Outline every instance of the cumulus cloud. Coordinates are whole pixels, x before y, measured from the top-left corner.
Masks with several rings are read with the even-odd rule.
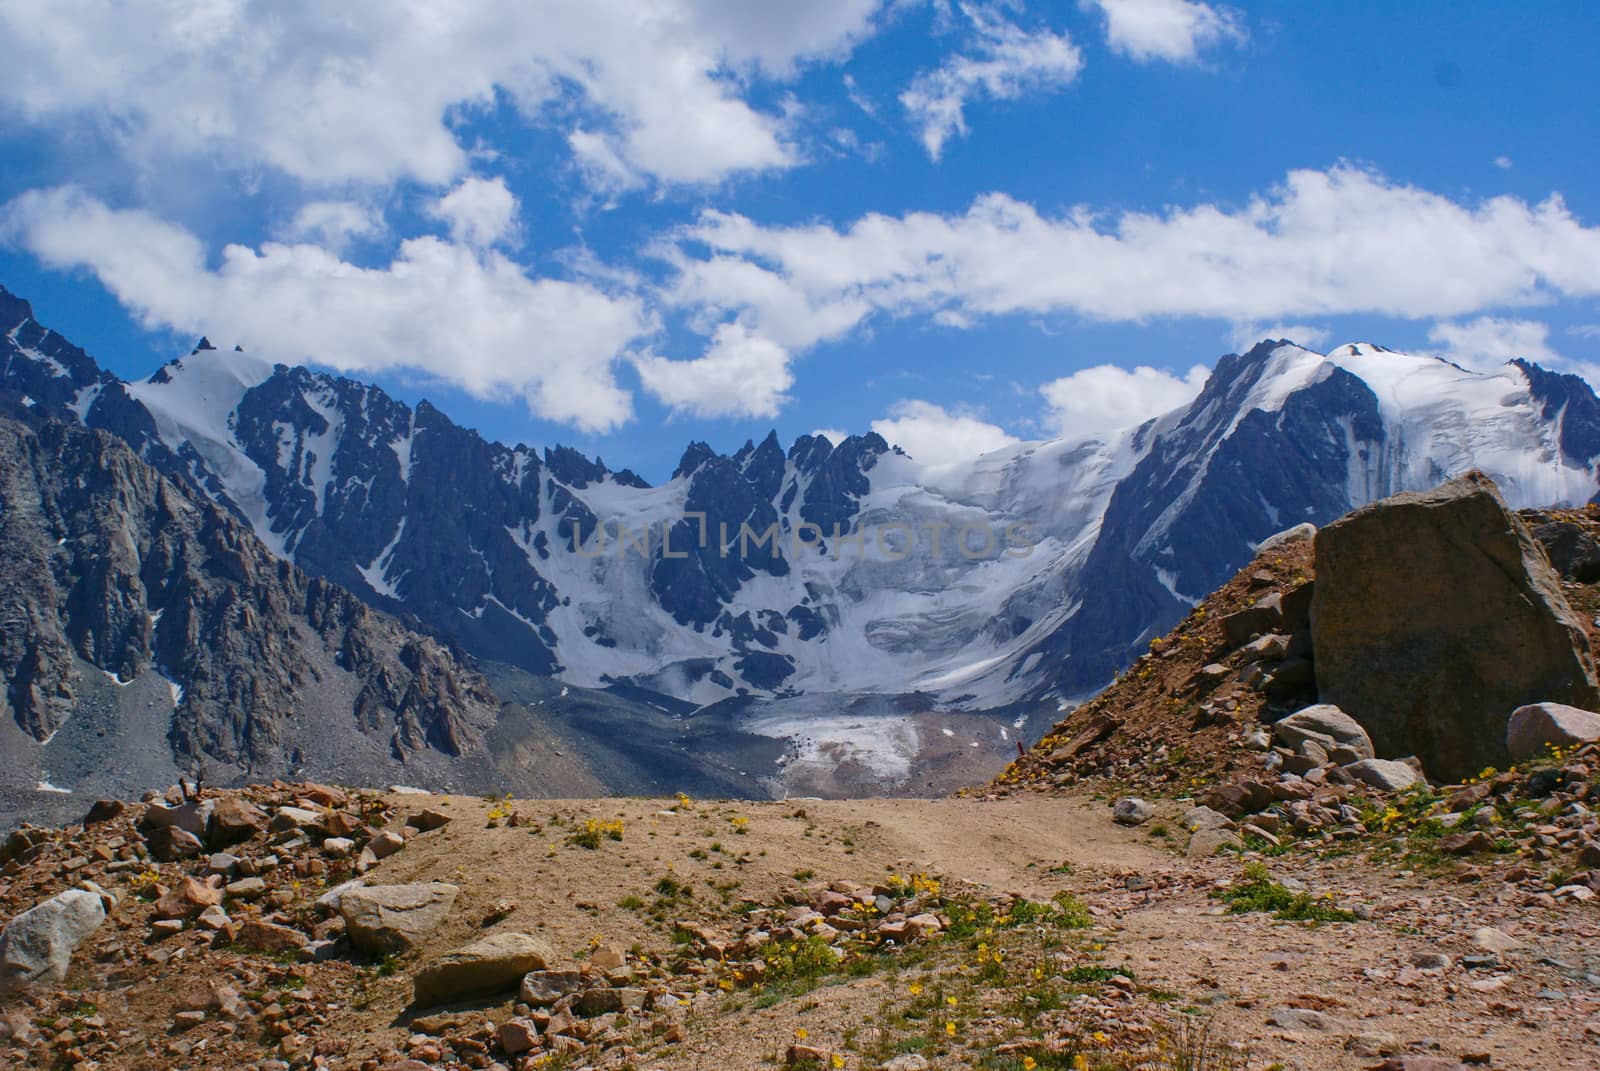
[[[1443,348],[1444,355],[1460,364],[1479,367],[1492,367],[1514,358],[1525,358],[1548,366],[1564,364],[1564,358],[1549,346],[1549,325],[1541,321],[1509,319],[1485,316],[1466,322],[1436,323],[1429,331],[1429,340]]]
[[[485,179],[474,177],[463,181],[431,207],[430,214],[447,224],[452,240],[476,247],[487,247],[505,240],[510,236],[516,221],[518,208],[516,199],[501,178]]]
[[[293,218],[278,233],[288,241],[309,241],[334,250],[342,250],[353,240],[379,237],[387,231],[380,213],[370,205],[352,201],[311,201],[301,206]]]
[[[898,445],[915,460],[934,467],[965,461],[1019,442],[1000,427],[969,414],[951,411],[933,403],[920,400],[904,400],[893,406],[886,417],[872,422],[871,428],[892,445]]]
[[[1302,324],[1287,324],[1279,323],[1273,325],[1245,324],[1235,325],[1229,335],[1230,343],[1237,352],[1245,352],[1258,342],[1268,339],[1286,339],[1306,349],[1318,350],[1331,339],[1332,333],[1328,328]]]
[[[840,429],[830,428],[820,428],[812,431],[812,435],[826,439],[831,444],[838,447],[850,434]]]
[[[1493,162],[1496,167],[1503,170],[1511,170],[1514,166],[1514,162],[1510,157],[1503,155],[1499,155]]]
[[[700,417],[741,417],[764,418],[775,416],[788,399],[785,393],[795,380],[789,366],[790,355],[783,347],[735,322],[718,326],[704,355],[690,360],[672,360],[653,355],[642,355],[634,360],[644,388],[672,409]]]
[[[1181,376],[1148,366],[1139,366],[1131,370],[1110,364],[1086,368],[1040,387],[1053,424],[1060,435],[1072,438],[1102,436],[1135,427],[1147,420],[1188,404],[1199,394],[1209,373],[1206,367],[1197,364]]]
[[[1080,0],[1083,9],[1100,11],[1105,21],[1107,42],[1112,49],[1138,62],[1161,60],[1176,63],[1195,62],[1203,50],[1216,44],[1245,41],[1247,35],[1241,18],[1230,10],[1194,0]]]
[[[249,351],[289,363],[309,361],[351,373],[413,368],[487,398],[519,393],[537,416],[593,432],[613,429],[631,416],[631,396],[616,381],[616,365],[653,326],[637,296],[611,294],[589,283],[531,277],[500,253],[428,236],[404,241],[387,267],[360,267],[315,244],[264,243],[259,249],[229,244],[213,269],[203,244],[186,229],[142,211],[113,209],[77,188],[25,193],[0,210],[0,238],[22,245],[51,268],[88,270],[147,326],[241,341]]]
[[[458,119],[505,102],[529,119],[588,127],[607,149],[616,169],[670,183],[711,183],[736,173],[787,167],[799,159],[783,115],[754,107],[744,93],[751,79],[791,79],[807,61],[840,55],[872,31],[880,0],[817,0],[804,4],[755,4],[733,0],[591,0],[582,4],[506,4],[491,0],[456,0],[443,6],[418,0],[349,0],[335,4],[92,0],[0,6],[0,21],[10,58],[0,71],[0,108],[36,125],[80,122],[101,128],[135,160],[201,158],[245,171],[265,166],[311,184],[385,183],[404,178],[443,186],[466,172],[467,152],[454,129]]]
[[[1556,195],[1534,205],[1509,195],[1468,204],[1364,169],[1341,165],[1329,169],[1291,171],[1281,185],[1234,208],[1209,204],[1108,216],[1083,206],[1052,216],[1005,194],[982,195],[964,212],[865,216],[848,225],[763,226],[742,215],[709,210],[679,234],[665,257],[676,270],[665,300],[722,318],[731,313],[793,351],[845,334],[876,315],[938,317],[942,323],[970,324],[998,315],[1068,313],[1099,321],[1195,316],[1248,324],[1362,312],[1422,320],[1457,317],[1494,308],[1600,295],[1600,227],[1584,226]]]
[[[981,99],[1004,101],[1064,87],[1076,79],[1082,67],[1082,55],[1067,35],[1043,29],[1026,31],[1005,18],[996,10],[974,4],[965,4],[960,8],[973,25],[973,41],[969,52],[952,56],[934,70],[919,74],[899,99],[918,128],[929,157],[937,160],[950,137],[966,134],[965,107],[970,101]]]

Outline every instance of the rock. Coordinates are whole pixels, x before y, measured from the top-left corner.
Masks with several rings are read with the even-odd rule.
[[[500,1026],[496,1032],[496,1038],[502,1050],[508,1055],[515,1057],[539,1047],[540,1037],[537,1026],[530,1019],[516,1018],[508,1021]]]
[[[579,994],[573,1005],[578,1014],[587,1017],[646,1008],[650,996],[646,990],[634,988],[603,988],[586,990]]]
[[[1209,684],[1216,684],[1225,680],[1232,674],[1227,666],[1219,663],[1211,663],[1201,667],[1197,675],[1205,682]]]
[[[1433,775],[1454,781],[1507,763],[1507,713],[1529,702],[1559,702],[1590,709],[1600,703],[1600,689],[1588,640],[1545,555],[1487,477],[1475,471],[1429,492],[1397,495],[1358,510],[1318,531],[1315,543],[1317,581],[1311,618],[1319,695],[1357,718],[1382,754],[1416,754]]]
[[[204,847],[199,837],[176,826],[165,826],[154,829],[146,838],[147,847],[154,858],[162,862],[170,862],[199,855]]]
[[[344,917],[350,942],[356,948],[374,955],[397,954],[411,950],[442,923],[459,892],[458,887],[443,883],[425,883],[348,889],[338,897],[337,910]]]
[[[266,952],[280,952],[303,949],[310,942],[306,935],[297,930],[287,926],[252,919],[244,922],[238,928],[236,942],[244,948]]]
[[[830,1060],[831,1054],[828,1050],[806,1045],[791,1044],[785,1052],[785,1062],[787,1066],[807,1065],[819,1067],[827,1066]]]
[[[1312,540],[1316,535],[1317,527],[1307,521],[1269,536],[1255,547],[1257,555],[1279,550],[1293,544]]]
[[[1242,849],[1243,845],[1238,836],[1224,828],[1201,828],[1193,833],[1187,846],[1185,854],[1191,858],[1208,858],[1224,848]]]
[[[1274,724],[1273,729],[1276,740],[1299,753],[1303,744],[1313,743],[1326,750],[1340,746],[1351,749],[1360,758],[1374,758],[1376,753],[1369,735],[1358,722],[1335,705],[1324,703],[1303,708]]]
[[[1113,820],[1119,824],[1131,826],[1138,826],[1148,821],[1155,813],[1154,807],[1145,800],[1136,798],[1124,798],[1115,803],[1113,809]]]
[[[1519,707],[1511,713],[1506,730],[1506,746],[1512,761],[1519,763],[1546,756],[1550,747],[1568,748],[1600,739],[1600,713],[1551,702],[1541,702]]]
[[[545,970],[555,955],[544,942],[528,934],[507,932],[493,934],[447,954],[419,971],[414,978],[414,1003],[419,1006],[428,1006],[512,990],[530,972]]]
[[[191,801],[175,806],[153,805],[149,807],[138,824],[139,831],[148,838],[156,831],[167,828],[179,828],[198,839],[205,836],[209,815],[215,804],[209,801],[205,804]]]
[[[185,919],[198,914],[206,908],[222,904],[223,892],[220,887],[185,876],[168,892],[157,900],[154,911],[156,917],[162,919]]]
[[[1379,1032],[1361,1032],[1348,1035],[1344,1042],[1345,1050],[1361,1057],[1373,1058],[1398,1053],[1404,1046],[1396,1035]]]
[[[534,970],[523,976],[519,995],[521,1002],[536,1007],[548,1007],[555,1004],[568,995],[581,989],[583,978],[581,972],[574,970]]]
[[[1451,834],[1440,840],[1440,849],[1449,855],[1467,855],[1476,854],[1490,850],[1494,842],[1482,829],[1469,832]]]
[[[416,829],[420,832],[428,832],[441,828],[452,820],[449,816],[435,809],[426,809],[416,814],[411,815],[404,821],[407,826]]]
[[[86,827],[114,820],[122,815],[126,810],[127,805],[119,800],[100,800],[93,804],[81,823]]]
[[[944,927],[937,915],[929,913],[923,913],[907,918],[906,923],[912,937],[919,938],[936,934]]]
[[[882,1071],[927,1071],[931,1066],[926,1058],[917,1053],[907,1053],[896,1057],[880,1065]]]
[[[1502,931],[1492,927],[1481,927],[1474,931],[1472,941],[1475,947],[1487,952],[1501,954],[1517,950],[1523,947],[1521,942]]]
[[[248,901],[259,899],[267,893],[268,889],[264,880],[258,877],[249,877],[240,879],[227,885],[223,891],[229,898]]]
[[[1242,650],[1243,655],[1249,660],[1274,662],[1281,661],[1287,656],[1290,640],[1289,636],[1279,633],[1270,633],[1245,644]]]
[[[73,889],[59,894],[12,918],[0,933],[0,995],[22,984],[38,981],[56,983],[63,982],[67,976],[71,956],[78,946],[105,921],[106,913],[101,898],[93,892]]]
[[[1339,1020],[1314,1010],[1290,1007],[1282,1007],[1274,1010],[1269,1016],[1267,1022],[1272,1025],[1291,1030],[1318,1032],[1327,1032],[1343,1029]]]
[[[329,858],[340,859],[348,857],[354,849],[354,841],[348,838],[340,837],[329,837],[323,841],[322,850]]]
[[[151,923],[151,937],[153,941],[160,941],[183,932],[184,928],[184,923],[182,919],[159,919]]]
[[[370,839],[366,847],[373,853],[375,859],[380,860],[384,859],[405,847],[405,839],[398,834],[390,831],[383,831]]]
[[[200,927],[215,932],[226,929],[231,923],[231,919],[222,907],[214,905],[206,908],[198,917],[196,921]]]
[[[1436,952],[1420,952],[1413,954],[1410,958],[1410,964],[1420,970],[1448,970],[1452,964],[1451,956]]]
[[[1200,802],[1203,806],[1231,817],[1237,817],[1263,809],[1271,804],[1274,798],[1270,787],[1254,780],[1215,786],[1201,795]]]
[[[1397,792],[1410,788],[1422,779],[1410,765],[1399,761],[1368,758],[1342,766],[1342,770],[1361,783],[1386,792]]]
[[[205,838],[213,850],[227,848],[248,840],[267,828],[268,818],[266,814],[247,801],[235,796],[228,796],[218,800],[211,814]]]
[[[1275,592],[1261,598],[1252,606],[1224,616],[1220,621],[1226,638],[1231,647],[1240,647],[1257,635],[1277,631],[1283,620],[1281,609],[1282,597]]]
[[[616,970],[622,968],[626,962],[626,950],[620,946],[612,944],[601,944],[593,949],[589,957],[589,963],[596,969],[604,972]]]

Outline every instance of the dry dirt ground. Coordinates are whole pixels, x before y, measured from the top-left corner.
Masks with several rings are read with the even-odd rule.
[[[415,956],[380,968],[316,964],[298,997],[320,1008],[314,1035],[350,1042],[327,1066],[357,1068],[368,1056],[405,1051],[412,967],[492,931],[523,931],[541,936],[561,958],[584,956],[599,942],[670,954],[674,922],[734,928],[740,903],[802,899],[832,880],[881,883],[893,875],[937,874],[946,884],[1044,899],[1069,891],[1089,909],[1091,924],[1051,951],[1053,972],[1069,963],[1130,976],[1072,1006],[1103,1017],[1108,1034],[1130,1022],[1209,1021],[1226,1057],[1194,1068],[1354,1069],[1381,1066],[1380,1048],[1528,1071],[1600,1068],[1600,912],[1592,902],[1526,908],[1499,886],[1407,873],[1356,855],[1322,862],[1299,856],[1265,860],[1274,875],[1370,916],[1367,920],[1319,924],[1274,921],[1268,913],[1228,914],[1211,891],[1242,872],[1238,858],[1185,859],[1172,846],[1173,810],[1136,829],[1113,824],[1108,802],[1084,797],[914,800],[734,802],[615,799],[517,802],[518,827],[488,828],[489,801],[408,795],[390,797],[396,820],[429,806],[453,816],[446,827],[417,837],[367,875],[371,884],[444,880],[463,889],[447,921]],[[932,942],[917,958],[857,976],[843,973],[796,992],[719,991],[710,978],[677,1018],[682,1035],[644,1037],[624,1066],[697,1071],[776,1067],[798,1037],[853,1069],[881,1066],[884,1052],[923,1052],[936,1067],[1030,1067],[961,1046],[966,1032],[982,1033],[1007,1014],[991,992],[956,984],[974,971],[971,942],[942,955]],[[118,927],[108,924],[78,952],[69,985],[113,1031],[127,1030],[123,1052],[95,1066],[137,1068],[235,1066],[226,1034],[168,1032],[180,990],[216,967],[218,952],[195,944],[157,964],[133,951],[113,970],[109,946],[143,924],[125,898]],[[1495,927],[1517,942],[1491,966],[1466,968],[1480,927]],[[621,820],[623,835],[589,850],[566,842],[587,819]],[[921,991],[962,993],[932,1017],[934,1044],[894,1032],[928,1033],[927,1014],[905,1014]],[[644,908],[667,877],[696,889],[663,921]],[[1005,937],[1006,954],[1024,959],[1037,953],[1026,930]],[[1412,966],[1422,953],[1444,953],[1454,962],[1442,972]],[[512,1015],[510,996],[473,1005],[500,1021]],[[311,898],[321,890],[313,880],[299,894]]]

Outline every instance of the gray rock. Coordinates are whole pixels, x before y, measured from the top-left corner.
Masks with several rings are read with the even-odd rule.
[[[1402,791],[1413,786],[1421,779],[1412,767],[1403,762],[1369,758],[1345,765],[1341,768],[1357,781],[1382,791],[1391,792]]]
[[[1196,806],[1187,811],[1180,820],[1181,825],[1192,832],[1204,829],[1232,829],[1233,821],[1225,815],[1207,806]]]
[[[1257,555],[1281,549],[1292,544],[1313,540],[1317,532],[1316,526],[1307,522],[1292,527],[1271,535],[1256,546]]]
[[[1113,820],[1120,824],[1132,826],[1140,825],[1148,821],[1155,813],[1154,807],[1145,800],[1136,798],[1124,798],[1115,803],[1113,809]]]
[[[414,978],[414,1001],[417,1006],[428,1006],[515,989],[529,972],[544,971],[554,958],[554,953],[543,941],[524,933],[506,932],[491,935],[451,952],[420,970]]]
[[[0,933],[0,994],[26,983],[40,981],[58,983],[66,979],[73,951],[105,921],[106,913],[100,896],[90,891],[74,889],[59,894],[14,917]]]
[[[1505,744],[1513,762],[1523,762],[1546,755],[1551,746],[1566,748],[1600,739],[1600,713],[1551,702],[1541,702],[1520,707],[1512,712],[1507,727]]]
[[[1329,1032],[1342,1029],[1343,1025],[1338,1019],[1314,1010],[1289,1007],[1275,1009],[1269,1016],[1268,1023],[1284,1029],[1315,1032]]]
[[[454,885],[435,882],[350,889],[339,895],[336,908],[344,918],[350,943],[358,949],[376,955],[398,954],[411,950],[442,923],[460,890]]]
[[[1228,830],[1219,828],[1203,828],[1194,832],[1186,849],[1186,855],[1191,858],[1204,858],[1212,856],[1224,848],[1242,849],[1243,845],[1238,836]]]
[[[1320,703],[1303,709],[1277,722],[1273,727],[1274,735],[1279,742],[1301,754],[1301,745],[1307,742],[1316,743],[1327,755],[1335,746],[1349,748],[1361,758],[1372,758],[1376,755],[1371,738],[1359,723],[1334,704]]]
[[[1321,529],[1315,540],[1317,578],[1311,618],[1319,696],[1349,712],[1368,731],[1380,754],[1416,754],[1434,776],[1453,781],[1508,762],[1507,713],[1531,702],[1559,702],[1590,709],[1600,703],[1600,689],[1587,635],[1566,601],[1544,551],[1505,504],[1492,480],[1476,471],[1426,493],[1406,493],[1369,505]]]
[[[581,988],[583,975],[577,970],[535,970],[526,974],[522,980],[519,1000],[534,1007],[548,1007]]]

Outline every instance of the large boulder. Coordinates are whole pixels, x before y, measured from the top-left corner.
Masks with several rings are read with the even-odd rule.
[[[526,974],[545,970],[554,959],[553,951],[539,939],[525,933],[506,932],[491,935],[451,952],[423,968],[414,978],[414,1004],[423,1007],[516,990]]]
[[[338,896],[337,909],[346,921],[348,939],[355,948],[374,955],[392,955],[411,951],[443,922],[460,889],[456,886],[437,882],[349,889]]]
[[[1537,703],[1520,707],[1512,712],[1507,726],[1506,745],[1513,762],[1522,762],[1546,755],[1550,747],[1570,747],[1600,739],[1600,713],[1555,703]]]
[[[1373,503],[1319,530],[1315,542],[1316,576],[1311,622],[1319,696],[1349,713],[1368,731],[1380,756],[1417,755],[1432,775],[1452,781],[1507,762],[1506,731],[1509,710],[1546,699],[1586,707],[1600,702],[1600,689],[1587,636],[1564,598],[1544,551],[1508,507],[1488,476],[1475,472],[1424,493],[1406,493]]]
[[[59,894],[14,917],[0,932],[0,995],[23,984],[38,981],[58,983],[66,979],[72,953],[107,917],[100,895],[86,890],[74,889]]]

